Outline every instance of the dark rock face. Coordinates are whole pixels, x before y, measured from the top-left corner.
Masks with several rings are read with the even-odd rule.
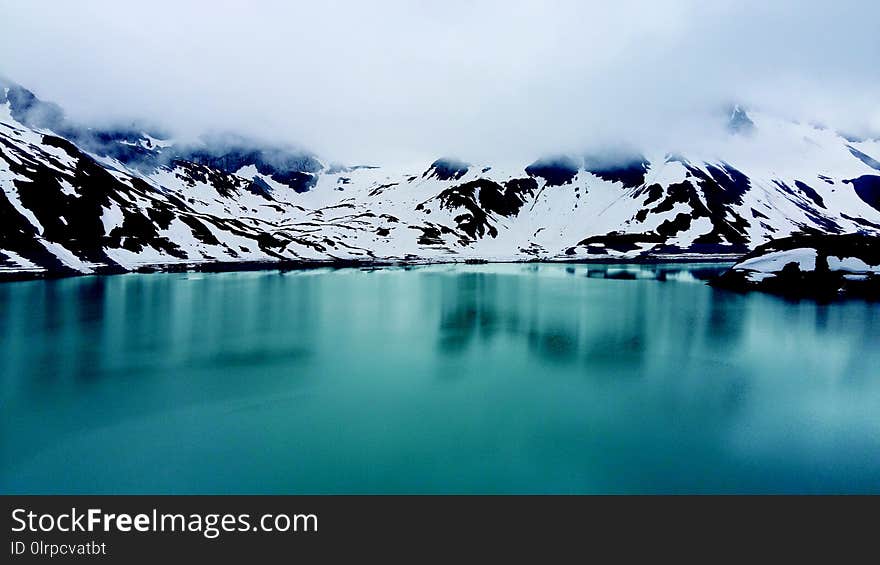
[[[60,274],[73,274],[74,271],[63,264],[57,258],[38,242],[36,230],[15,208],[3,192],[0,192],[0,224],[5,227],[0,232],[0,247],[27,258],[36,265]],[[4,264],[5,260],[0,255],[0,264]]]
[[[679,253],[686,251],[664,243],[669,239],[689,230],[696,219],[705,218],[710,220],[712,229],[694,240],[689,249],[693,252],[723,254],[741,254],[747,251],[749,221],[742,217],[737,210],[750,187],[750,180],[743,174],[725,162],[719,166],[707,165],[706,171],[684,162],[689,177],[684,181],[672,184],[665,188],[656,183],[638,188],[632,193],[632,198],[641,198],[647,195],[642,207],[630,221],[638,223],[646,222],[648,218],[671,212],[678,206],[684,205],[689,209],[661,222],[655,229],[633,234],[610,233],[585,239],[577,244],[592,249],[598,244],[604,244],[607,249],[624,252],[635,251],[646,244],[657,245],[651,252]],[[753,209],[752,216],[756,218],[764,215]]]
[[[645,181],[645,177],[649,163],[642,155],[637,157],[620,161],[614,164],[609,163],[592,165],[591,166],[587,158],[586,170],[598,177],[611,182],[620,182],[626,188],[634,188],[642,185]]]
[[[792,298],[811,298],[829,300],[844,296],[880,300],[880,236],[857,234],[831,235],[827,234],[802,234],[772,241],[760,246],[745,256],[735,265],[710,283],[715,287],[737,291],[759,290]],[[784,252],[792,252],[791,257],[804,250],[815,255],[815,263],[813,268],[802,271],[800,261],[788,261]],[[773,271],[761,271],[757,278],[751,265],[756,265],[755,260],[774,259]],[[842,269],[839,262],[848,260],[868,268],[861,270],[852,266]],[[834,269],[828,259],[834,258]]]
[[[640,244],[644,243],[659,244],[665,240],[657,234],[640,234],[611,233],[604,235],[593,236],[580,241],[577,245],[583,247],[587,247],[592,253],[599,254],[607,253],[606,249],[622,252],[629,252],[640,248]]]
[[[580,164],[572,158],[566,157],[556,157],[537,160],[525,168],[525,172],[532,177],[539,177],[545,180],[547,186],[559,186],[570,183],[577,174],[580,168]]]
[[[183,257],[175,243],[160,235],[158,230],[165,228],[174,216],[168,203],[157,202],[148,211],[149,218],[130,210],[128,199],[136,195],[150,194],[154,189],[141,181],[128,185],[120,181],[67,140],[47,135],[42,139],[45,146],[61,148],[76,163],[72,169],[57,161],[55,157],[47,153],[39,153],[40,159],[30,159],[20,153],[9,159],[2,155],[12,172],[25,179],[14,181],[22,205],[32,213],[42,227],[41,240],[62,245],[83,262],[107,265],[112,269],[116,264],[104,251],[105,247],[116,247],[138,252],[147,244],[172,256]],[[10,240],[2,243],[3,247],[28,258],[52,272],[65,272],[73,270],[65,265],[59,265],[57,259],[40,252],[32,255],[37,239],[34,226],[21,226],[18,234],[3,231]],[[122,224],[105,236],[102,220],[103,209],[115,203],[119,208],[123,219]],[[63,184],[72,188],[73,194],[61,188]],[[33,240],[29,243],[23,240],[22,235],[28,235]]]
[[[528,198],[537,191],[537,182],[531,178],[510,179],[503,183],[503,188],[499,189],[498,183],[493,183],[484,190],[480,190],[479,199],[480,205],[485,211],[507,217],[516,216]]]
[[[489,216],[493,214],[506,217],[516,216],[527,198],[533,195],[537,189],[537,182],[531,178],[521,179],[512,179],[502,184],[486,179],[480,179],[446,189],[438,195],[441,207],[451,210],[464,209],[465,213],[461,214],[455,218],[459,228],[473,240],[486,235],[497,237],[497,230],[489,221]]]
[[[711,165],[707,166],[708,175],[698,168],[689,166],[688,171],[696,180],[706,200],[706,205],[698,208],[695,217],[706,216],[711,220],[713,227],[712,231],[699,237],[697,243],[719,244],[726,243],[745,247],[747,243],[746,231],[749,224],[732,206],[743,204],[743,197],[750,187],[750,181],[744,174],[727,164],[723,164],[721,168]]]
[[[237,192],[244,189],[259,195],[266,199],[271,201],[270,188],[263,180],[257,177],[252,182],[213,168],[187,161],[178,160],[172,163],[175,176],[182,182],[191,187],[200,182],[213,186],[222,197],[234,197]]]
[[[259,173],[267,176],[299,193],[309,191],[317,182],[317,174],[323,167],[315,157],[305,152],[298,152],[276,147],[264,147],[257,143],[236,137],[232,139],[207,139],[205,145],[190,149],[176,149],[175,154],[179,160],[186,160],[230,173],[234,173],[244,167],[253,165]]]
[[[429,168],[422,176],[428,178],[436,178],[441,181],[456,180],[460,179],[468,172],[470,165],[463,161],[451,158],[441,158],[433,162]]]
[[[873,208],[880,211],[880,176],[870,175],[866,175],[853,179],[843,181],[853,185],[856,193],[860,199]]]
[[[186,201],[172,193],[163,191],[139,178],[123,175],[120,179],[68,140],[50,135],[42,135],[41,145],[28,144],[26,151],[0,134],[0,162],[14,175],[13,186],[19,203],[36,222],[29,222],[10,200],[5,190],[0,192],[0,248],[26,259],[50,276],[70,275],[89,270],[99,273],[128,271],[108,254],[108,249],[139,253],[149,248],[178,260],[192,259],[180,246],[173,231],[169,232],[173,222],[179,221],[195,240],[222,250],[229,258],[239,257],[238,251],[218,240],[214,231],[229,233],[250,240],[256,248],[275,258],[286,244],[272,234],[256,232],[238,219],[222,219],[195,212]],[[214,187],[220,195],[236,201],[244,191],[254,191],[253,182],[213,168],[186,161],[175,161],[168,167],[183,186],[194,186],[197,181]],[[64,262],[50,250],[56,243],[74,258],[72,263]],[[106,229],[103,218],[112,208],[117,216],[114,227]],[[0,267],[14,264],[0,252]],[[262,198],[272,203],[271,197],[261,192]],[[53,149],[61,150],[65,157],[52,153]]]
[[[271,188],[265,181],[258,177],[254,177],[251,182],[246,189],[253,193],[264,197],[271,200]]]
[[[821,208],[825,208],[825,203],[821,196],[811,187],[805,183],[799,181],[795,181],[795,186],[808,198],[815,204]]]

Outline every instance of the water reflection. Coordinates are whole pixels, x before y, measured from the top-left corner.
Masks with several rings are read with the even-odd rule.
[[[243,276],[237,281],[234,275],[219,285],[209,277],[178,275],[151,277],[138,276],[100,277],[0,285],[0,326],[3,330],[0,362],[6,383],[24,392],[31,388],[36,398],[45,397],[52,382],[59,392],[79,383],[85,386],[97,380],[149,374],[160,383],[184,370],[229,370],[240,367],[301,361],[309,355],[310,334],[316,317],[312,279],[302,279],[291,294],[280,275],[260,276],[258,285]]]
[[[880,491],[880,426],[876,417],[880,404],[880,306],[858,302],[825,305],[716,291],[700,282],[721,267],[673,265],[528,265],[420,266],[400,269],[127,276],[0,284],[0,492],[527,492]]]
[[[517,342],[547,362],[581,363],[585,365],[600,362],[616,363],[622,374],[639,367],[649,346],[650,334],[668,320],[685,318],[687,323],[669,329],[680,339],[677,347],[686,348],[694,342],[697,331],[704,340],[735,347],[745,320],[735,306],[743,297],[727,293],[715,293],[698,304],[691,304],[692,288],[665,289],[643,284],[627,287],[623,294],[615,287],[591,287],[580,284],[570,287],[579,291],[565,296],[548,294],[546,287],[560,282],[540,277],[525,278],[505,272],[466,272],[442,279],[440,293],[442,300],[437,346],[443,354],[460,354],[470,347],[481,347],[501,336]],[[615,280],[699,280],[695,277],[667,278],[669,274],[685,272],[681,267],[668,268],[663,266],[591,265],[587,267],[544,267],[567,274]],[[519,270],[537,275],[541,266],[530,265]],[[711,270],[703,267],[701,277]]]
[[[499,305],[500,298],[497,293],[497,275],[483,273],[464,273],[460,276],[447,278],[443,283],[441,292],[442,298],[442,312],[439,327],[438,346],[443,353],[454,353],[462,351],[478,337],[484,340],[491,340],[499,330],[516,324],[516,320],[505,319],[506,314]]]

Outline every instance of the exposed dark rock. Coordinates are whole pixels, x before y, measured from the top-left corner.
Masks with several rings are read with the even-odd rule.
[[[451,158],[440,158],[433,162],[429,168],[422,176],[429,178],[436,178],[442,181],[457,180],[464,176],[468,171],[470,165],[463,161]]]
[[[467,234],[472,240],[487,234],[492,237],[497,237],[497,230],[489,221],[489,216],[493,214],[506,217],[515,216],[519,211],[527,198],[537,190],[537,183],[533,178],[510,179],[502,185],[487,179],[480,179],[451,187],[441,192],[438,197],[441,207],[451,210],[462,208],[467,212],[455,218],[459,228]]]
[[[442,246],[444,243],[441,235],[441,231],[439,227],[431,225],[425,226],[410,226],[410,228],[418,230],[422,232],[422,234],[417,241],[419,245],[436,246]]]
[[[802,234],[771,241],[761,246],[746,255],[736,264],[710,284],[716,287],[739,291],[759,290],[794,298],[813,298],[828,300],[844,296],[880,300],[880,237],[862,234],[829,235],[825,234]],[[784,254],[775,262],[781,266],[770,272],[761,271],[757,277],[750,265],[754,265],[756,260],[769,255],[792,251],[792,258],[801,249],[815,251],[815,264],[812,269],[802,270],[798,261],[785,262]],[[838,260],[857,259],[859,264],[867,265],[868,269],[863,272],[853,268],[830,268],[829,256]]]
[[[749,224],[735,209],[733,205],[742,205],[744,194],[750,189],[750,181],[744,174],[724,162],[720,167],[710,165],[706,166],[707,174],[697,167],[687,166],[689,173],[695,177],[707,204],[696,206],[694,200],[690,200],[695,207],[695,217],[706,215],[711,221],[714,229],[696,239],[696,243],[747,245],[746,231]]]
[[[880,231],[880,224],[875,223],[862,218],[854,217],[844,213],[840,215],[844,218],[867,228],[872,228]]]
[[[867,204],[880,212],[880,176],[870,175],[865,175],[854,179],[845,180],[844,183],[852,184],[858,196]]]
[[[263,180],[259,177],[254,176],[250,183],[245,186],[245,189],[255,194],[271,199],[270,195],[271,193],[271,187]]]
[[[796,180],[795,185],[802,193],[814,203],[821,208],[825,208],[825,203],[821,196],[811,187],[805,183]]]
[[[265,196],[271,192],[271,188],[263,181],[257,177],[252,181],[248,181],[237,176],[223,172],[211,167],[183,160],[177,160],[172,163],[174,175],[190,187],[200,182],[214,187],[221,196],[228,197],[235,196],[240,189],[247,189],[257,194]]]
[[[603,165],[601,161],[594,165],[590,165],[590,158],[586,160],[586,170],[598,177],[611,182],[621,182],[625,188],[633,188],[642,185],[644,182],[649,163],[643,156],[638,156],[633,158],[618,160],[618,162],[609,162],[605,160]]]
[[[525,172],[532,177],[539,177],[545,180],[546,186],[558,186],[572,182],[580,168],[580,163],[569,157],[552,157],[538,160],[525,168]]]
[[[323,168],[320,162],[312,155],[306,152],[262,144],[256,141],[236,136],[207,137],[203,144],[189,148],[175,148],[174,152],[177,159],[190,161],[229,173],[233,173],[252,164],[259,173],[267,176],[280,183],[288,186],[297,192],[305,192],[311,189],[317,181],[317,175]]]
[[[608,233],[610,234],[592,236],[578,242],[577,246],[582,247],[596,248],[604,250],[609,249],[620,252],[628,252],[636,250],[642,247],[638,244],[659,244],[666,240],[658,234],[644,233],[631,234],[623,233]]]

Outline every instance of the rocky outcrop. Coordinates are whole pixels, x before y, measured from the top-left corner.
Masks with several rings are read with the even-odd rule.
[[[772,241],[759,247],[744,257],[711,284],[717,287],[740,291],[758,290],[786,296],[831,299],[843,296],[856,296],[880,301],[880,237],[860,234],[835,235],[817,234],[794,236]]]

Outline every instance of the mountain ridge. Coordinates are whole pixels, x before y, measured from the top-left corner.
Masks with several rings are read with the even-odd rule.
[[[478,260],[503,261],[630,261],[736,259],[769,240],[796,234],[880,234],[880,141],[852,141],[828,129],[780,120],[737,107],[732,110],[729,151],[723,158],[709,154],[618,155],[613,159],[587,155],[561,155],[519,164],[475,163],[448,157],[408,169],[329,165],[307,151],[267,145],[237,136],[185,146],[137,129],[98,130],[69,123],[58,106],[43,102],[18,84],[0,82],[0,277],[46,276],[229,265],[402,263]]]

